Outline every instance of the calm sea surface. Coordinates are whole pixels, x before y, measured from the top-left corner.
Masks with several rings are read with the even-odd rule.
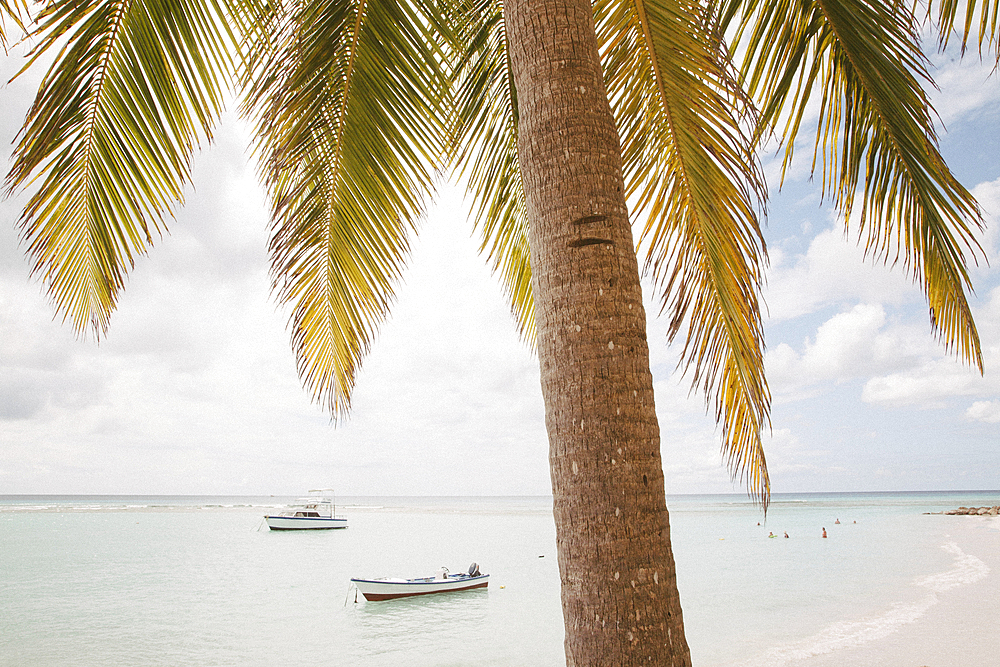
[[[351,525],[344,531],[269,532],[261,516],[295,499],[266,497],[0,496],[0,666],[351,666],[557,666],[565,663],[551,498],[339,498],[338,511]],[[766,519],[742,496],[681,496],[668,498],[686,630],[696,667],[777,667],[816,664],[870,646],[923,623],[945,643],[954,633],[932,612],[966,600],[998,619],[1000,520],[927,514],[966,505],[1000,505],[1000,491],[947,493],[776,495]],[[348,588],[351,576],[427,576],[441,566],[462,572],[475,560],[491,576],[490,589],[369,604]],[[974,637],[962,639],[963,666],[999,652],[995,646],[976,646]]]

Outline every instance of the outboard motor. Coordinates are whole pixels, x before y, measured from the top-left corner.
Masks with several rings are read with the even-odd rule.
[[[476,562],[473,562],[470,566],[468,572],[469,576],[480,576],[479,568]]]

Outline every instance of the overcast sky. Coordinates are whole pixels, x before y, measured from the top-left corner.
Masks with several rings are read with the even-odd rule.
[[[427,214],[393,312],[359,374],[350,419],[335,426],[300,387],[285,325],[288,314],[269,297],[266,206],[247,158],[247,132],[229,116],[212,146],[196,156],[193,187],[165,237],[134,269],[106,340],[80,339],[55,316],[41,284],[32,278],[15,227],[24,200],[0,202],[0,494],[37,493],[216,494],[297,494],[317,486],[336,488],[339,495],[549,494],[550,488],[537,359],[519,340],[498,286],[477,252],[461,193],[446,184]],[[773,492],[1000,489],[1000,80],[978,61],[937,56],[935,105],[941,118],[942,149],[955,174],[977,195],[989,227],[979,239],[990,261],[971,268],[976,294],[969,296],[982,342],[986,376],[961,365],[931,338],[925,299],[902,272],[868,262],[808,177],[811,145],[803,144],[794,170],[778,192],[778,161],[766,159],[772,190],[766,236],[771,260],[765,289],[768,377],[773,397],[773,430],[765,441]],[[688,394],[688,382],[674,372],[679,350],[665,345],[666,325],[650,305],[650,344],[668,494],[740,492],[721,464],[718,432],[701,396]],[[0,88],[0,136],[5,157],[35,90],[27,78]],[[0,56],[2,80],[8,80],[17,64]]]

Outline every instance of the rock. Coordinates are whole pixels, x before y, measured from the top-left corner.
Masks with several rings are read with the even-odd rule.
[[[942,514],[949,515],[1000,516],[1000,506],[966,507],[963,506],[956,509],[939,512]]]

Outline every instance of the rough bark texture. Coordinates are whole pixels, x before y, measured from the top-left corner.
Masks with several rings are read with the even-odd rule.
[[[519,159],[527,204],[542,388],[545,401],[568,665],[641,665],[690,666],[690,653],[685,640],[669,530],[638,267],[623,190],[619,141],[602,77],[591,5],[587,0],[515,0],[506,2],[504,11],[519,108]]]

